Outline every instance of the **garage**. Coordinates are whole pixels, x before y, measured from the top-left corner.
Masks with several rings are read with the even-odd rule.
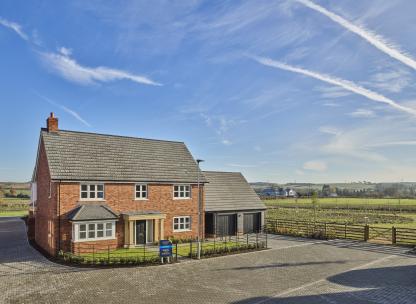
[[[251,233],[260,231],[261,215],[260,211],[255,213],[245,213],[244,215],[243,228],[243,232],[246,233]]]
[[[224,215],[218,215],[217,218],[217,235],[220,236],[231,235],[235,235],[237,230],[237,218],[236,214],[228,214]]]

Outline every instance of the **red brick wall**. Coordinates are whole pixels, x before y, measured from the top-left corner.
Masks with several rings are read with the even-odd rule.
[[[46,155],[42,140],[39,150],[37,169],[37,206],[35,214],[35,241],[40,247],[51,255],[55,255],[59,249],[67,251],[72,249],[72,224],[65,218],[68,213],[80,203],[104,203],[117,212],[138,211],[158,211],[166,215],[164,230],[165,238],[171,237],[180,238],[197,238],[198,207],[198,196],[197,185],[192,185],[192,199],[173,199],[173,184],[148,184],[148,200],[134,200],[135,188],[135,183],[105,183],[105,202],[86,202],[80,201],[80,183],[51,182]],[[191,225],[192,231],[182,232],[173,232],[173,216],[191,216]],[[124,224],[121,219],[116,225],[117,240],[89,242],[96,244],[109,244],[120,247],[124,245]],[[201,232],[204,233],[204,213],[202,212]],[[201,185],[202,199],[202,210],[204,210],[204,198],[203,189]],[[58,214],[60,219],[58,222]]]
[[[55,183],[50,184],[50,175],[45,151],[43,141],[41,141],[39,151],[36,176],[37,188],[37,201],[35,215],[35,240],[38,246],[39,246],[51,255],[56,255],[57,233],[57,208],[56,210],[57,202],[57,184]]]
[[[198,194],[197,185],[192,185],[192,199],[173,199],[173,184],[148,184],[148,200],[134,200],[135,184],[131,183],[105,183],[105,201],[100,201],[87,202],[80,200],[80,183],[74,183],[64,182],[60,184],[60,213],[63,217],[80,203],[103,203],[107,205],[116,212],[120,213],[130,211],[158,211],[166,215],[164,230],[165,238],[172,236],[176,238],[196,238],[197,234],[198,206]],[[173,216],[191,216],[191,225],[192,231],[186,232],[173,232]],[[67,220],[61,223],[62,238],[62,248],[65,249],[71,248],[71,240],[72,226]],[[124,246],[124,224],[120,221],[117,225],[116,229],[117,237],[117,246]],[[203,234],[204,220],[204,214],[202,214],[201,230]],[[96,241],[88,243],[100,244],[105,241]],[[204,197],[203,192],[203,188],[201,185],[202,198]],[[203,201],[202,208],[204,211],[204,199]]]

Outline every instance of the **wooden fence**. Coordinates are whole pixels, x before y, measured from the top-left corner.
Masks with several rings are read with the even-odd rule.
[[[388,244],[393,244],[409,246],[416,246],[416,229],[407,228],[385,227],[381,227],[366,225],[358,225],[345,223],[323,222],[317,222],[296,220],[278,219],[267,219],[266,224],[266,230],[269,233],[325,239],[334,239],[338,238],[345,239],[357,240]]]

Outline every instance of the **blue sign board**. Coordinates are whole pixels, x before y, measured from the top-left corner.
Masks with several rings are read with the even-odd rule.
[[[159,251],[160,257],[168,257],[172,256],[172,243],[168,240],[160,240],[159,247]]]

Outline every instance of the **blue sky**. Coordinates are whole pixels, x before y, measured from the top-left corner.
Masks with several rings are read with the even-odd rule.
[[[2,143],[0,151],[0,180],[25,181],[30,179],[35,160],[39,132],[51,110],[59,117],[60,128],[65,129],[184,141],[195,157],[205,159],[203,170],[242,171],[249,181],[297,182],[392,181],[416,181],[416,42],[414,35],[416,28],[416,1],[355,1],[351,0],[329,1],[290,0],[272,1],[79,1],[6,1],[0,1],[0,93],[1,107],[0,132]]]

